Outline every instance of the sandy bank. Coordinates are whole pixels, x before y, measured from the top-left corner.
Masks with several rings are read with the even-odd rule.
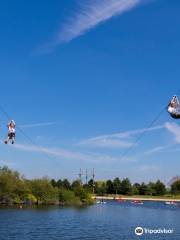
[[[121,199],[124,200],[137,201],[135,200],[140,201],[152,201],[169,202],[171,201],[180,202],[180,199],[170,198],[164,198],[146,197],[148,198],[144,197],[136,197],[124,196],[126,197],[122,196],[124,197],[116,196],[118,197],[112,196],[93,196],[94,199],[112,200],[114,199],[115,200]]]

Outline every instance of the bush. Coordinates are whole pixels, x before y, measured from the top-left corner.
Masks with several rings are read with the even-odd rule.
[[[80,205],[81,203],[80,199],[77,197],[76,197],[74,192],[70,190],[65,189],[61,189],[60,191],[59,189],[59,200],[61,204],[70,205]]]

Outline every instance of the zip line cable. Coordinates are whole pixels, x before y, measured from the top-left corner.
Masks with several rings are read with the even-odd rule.
[[[163,108],[152,121],[145,129],[136,139],[132,145],[126,150],[122,153],[121,158],[122,159],[126,157],[135,147],[135,146],[145,135],[148,131],[156,122],[160,117],[164,111],[168,107],[163,107]],[[40,150],[48,159],[52,159],[44,150],[44,149],[31,139],[18,125],[17,128],[25,138]],[[5,116],[6,116],[8,120],[11,119],[9,115],[1,105],[0,104],[0,109]],[[177,96],[180,92],[180,89],[178,89],[177,94]],[[1,129],[1,125],[0,127]]]
[[[134,142],[128,149],[124,151],[121,157],[121,159],[122,159],[128,155],[135,147],[135,146],[145,135],[148,131],[155,123],[160,117],[164,111],[165,109],[166,111],[167,107],[168,106],[164,107],[163,108],[152,121],[145,129],[142,133],[142,134],[139,135]],[[180,89],[178,89],[176,93],[178,94],[176,94],[177,96],[180,92]]]
[[[2,135],[2,143],[3,143],[5,138],[4,137],[4,132],[2,126],[0,124],[0,131]]]
[[[50,160],[54,159],[46,153],[42,147],[38,145],[35,141],[30,138],[32,137],[30,137],[17,125],[16,127],[27,140],[38,149],[39,149],[39,151],[45,155],[49,160]],[[4,115],[5,115],[8,120],[12,119],[11,118],[10,116],[0,104],[0,109]]]
[[[121,159],[125,158],[135,147],[135,146],[145,135],[148,131],[155,123],[160,117],[166,108],[167,107],[163,107],[163,108],[152,121],[145,129],[142,133],[142,134],[139,135],[134,142],[128,149],[124,151],[121,157]]]

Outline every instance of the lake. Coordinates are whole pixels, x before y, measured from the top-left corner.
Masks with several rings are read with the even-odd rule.
[[[135,205],[130,202],[123,203],[119,203],[115,201],[107,201],[107,204],[96,204],[92,206],[79,208],[67,207],[49,207],[27,208],[20,209],[18,208],[0,208],[0,240],[67,240],[76,239],[89,240],[94,239],[107,240],[120,240],[147,239],[180,240],[180,207],[176,206],[168,206],[161,202],[145,202],[144,205]],[[136,227],[140,227],[152,230],[157,229],[173,230],[173,233],[162,234],[149,233],[145,233],[141,236],[136,236],[134,231]]]

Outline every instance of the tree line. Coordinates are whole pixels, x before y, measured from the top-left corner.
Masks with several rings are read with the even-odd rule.
[[[7,167],[0,167],[0,204],[17,204],[21,203],[30,204],[58,204],[69,205],[78,204],[76,205],[85,204],[89,204],[93,203],[92,194],[101,195],[109,194],[130,195],[139,195],[162,196],[168,194],[176,195],[180,194],[180,179],[172,184],[170,189],[167,189],[165,185],[159,180],[155,182],[145,183],[138,183],[132,184],[128,178],[123,179],[115,178],[114,180],[100,181],[96,181],[94,182],[92,178],[87,184],[82,184],[82,182],[78,179],[72,182],[67,179],[60,179],[58,180],[46,178],[34,179],[30,180],[20,175],[20,173],[12,170]]]
[[[125,178],[121,180],[118,178],[113,179],[115,180],[99,181],[95,182],[95,193],[98,195],[110,194],[131,195],[143,195],[158,196],[162,196],[166,194],[176,195],[180,194],[180,180],[177,181],[173,183],[170,187],[171,188],[167,188],[164,183],[159,180],[155,182],[150,182],[147,184],[143,182],[141,184],[137,183],[132,184],[128,178]],[[92,180],[90,180],[88,184],[92,186]]]
[[[12,170],[7,167],[0,167],[0,203],[3,204],[51,204],[72,205],[76,205],[89,204],[93,203],[92,198],[90,194],[82,185],[78,180],[73,182],[72,184],[66,179],[60,181],[56,184],[55,180],[52,180],[46,177],[39,179],[35,179],[29,180],[20,175],[20,173]]]

